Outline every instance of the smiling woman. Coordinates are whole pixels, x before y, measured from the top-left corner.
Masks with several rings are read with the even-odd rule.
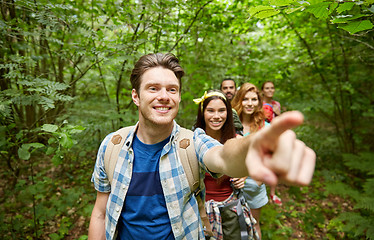
[[[249,237],[245,239],[258,239],[254,224],[252,224],[250,211],[246,205],[241,206],[242,201],[239,200],[238,191],[231,185],[234,179],[226,175],[216,179],[206,172],[204,181],[206,188],[206,208],[210,223],[212,227],[213,235],[210,239],[220,240],[225,239],[241,239],[241,234],[246,233]],[[198,105],[199,103],[197,120],[195,124],[195,128],[201,128],[211,137],[219,141],[223,144],[228,140],[236,137],[233,119],[232,109],[229,101],[221,91],[217,90],[211,90],[200,98],[193,101]],[[244,179],[236,179],[244,184]],[[241,208],[244,214],[239,214]],[[235,205],[236,210],[232,210]],[[221,222],[216,220],[221,218]],[[244,223],[242,226],[239,222]]]
[[[194,102],[199,105],[197,116],[197,119],[195,124],[195,128],[201,128],[206,131],[208,135],[212,136],[214,138],[222,143],[226,142],[227,140],[235,137],[235,129],[233,128],[233,124],[232,109],[230,103],[226,100],[226,96],[222,92],[218,90],[212,90],[207,93],[205,92],[203,96],[199,99],[195,99]],[[215,137],[209,134],[208,132],[212,133]]]
[[[250,132],[257,132],[260,128],[264,126],[264,121],[265,117],[262,108],[262,100],[259,92],[256,86],[250,83],[244,83],[240,88],[237,93],[232,102],[232,107],[236,110],[241,121],[243,125],[243,133],[247,134]]]
[[[233,100],[233,107],[237,112],[243,126],[243,130],[242,135],[246,136],[252,133],[256,132],[267,124],[269,124],[265,122],[265,116],[262,107],[262,99],[258,90],[256,86],[250,83],[244,83],[240,88],[237,93]],[[266,189],[265,185],[263,183],[254,181],[252,178],[248,177],[245,181],[243,192],[247,202],[250,208],[253,215],[257,221],[257,223],[255,226],[260,236],[261,236],[261,228],[259,223],[260,221],[261,211],[262,207],[266,205],[268,201]]]

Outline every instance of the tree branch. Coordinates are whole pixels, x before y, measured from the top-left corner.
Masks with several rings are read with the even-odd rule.
[[[185,34],[187,34],[190,29],[197,19],[197,18],[199,14],[205,7],[206,6],[210,3],[213,2],[211,1],[213,0],[209,1],[200,7],[198,10],[195,14],[195,15],[190,24],[181,35],[174,45],[169,51],[170,52],[174,50],[179,43],[183,38]]]

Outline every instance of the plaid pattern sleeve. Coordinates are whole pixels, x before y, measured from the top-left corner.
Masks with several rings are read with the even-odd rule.
[[[110,182],[109,182],[104,166],[104,156],[107,145],[113,134],[113,132],[105,137],[100,146],[98,151],[95,165],[91,180],[94,184],[95,189],[100,192],[110,192],[111,190]]]
[[[222,144],[216,140],[206,134],[204,130],[200,128],[196,128],[194,132],[194,141],[196,154],[201,167],[205,170],[204,171],[209,173],[214,177],[219,177],[222,175],[220,174],[214,173],[210,171],[207,168],[203,160],[204,156],[208,150],[216,146],[221,146]]]

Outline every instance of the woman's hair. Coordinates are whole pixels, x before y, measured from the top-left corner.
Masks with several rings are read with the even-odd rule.
[[[261,87],[261,91],[265,90],[264,89],[265,84],[268,83],[272,83],[273,85],[274,86],[275,86],[273,82],[269,80],[264,82],[263,83]]]
[[[230,102],[227,100],[228,99],[221,97],[225,95],[220,91],[218,90],[211,90],[207,93],[216,92],[220,93],[223,95],[222,96],[214,95],[207,98],[200,103],[198,107],[197,119],[195,124],[194,125],[195,128],[202,128],[205,132],[206,128],[206,125],[204,116],[204,112],[209,102],[215,99],[219,99],[222,100],[226,107],[227,115],[226,120],[221,129],[221,137],[220,141],[222,144],[226,142],[228,140],[235,137],[235,128],[233,123],[233,119],[232,108]]]
[[[175,75],[179,81],[180,92],[181,92],[182,86],[181,78],[182,78],[184,74],[184,70],[180,65],[177,57],[171,53],[165,53],[167,54],[159,53],[151,53],[141,57],[135,64],[130,77],[130,81],[133,89],[135,89],[139,94],[139,90],[141,83],[141,78],[144,73],[151,68],[160,67],[171,70]]]
[[[250,117],[250,132],[255,132],[257,131],[263,126],[265,117],[263,110],[263,102],[259,92],[257,88],[254,84],[248,83],[244,83],[237,92],[235,96],[232,101],[232,107],[236,110],[241,121],[243,121],[243,107],[242,103],[245,96],[248,92],[253,92],[257,95],[259,102],[258,106],[256,107],[254,112]]]
[[[262,83],[261,88],[261,92],[265,91],[264,90],[265,84],[268,83],[272,83],[273,85],[274,86],[275,86],[273,82],[271,81],[266,81]]]

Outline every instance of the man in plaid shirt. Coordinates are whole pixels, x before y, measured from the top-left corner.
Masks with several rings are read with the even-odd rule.
[[[92,178],[97,194],[95,205],[92,212],[89,230],[89,239],[203,239],[204,235],[195,196],[190,191],[187,179],[177,155],[176,142],[180,128],[174,120],[178,112],[181,95],[181,79],[184,73],[177,58],[172,54],[157,53],[142,56],[135,65],[130,78],[132,85],[132,100],[138,106],[139,120],[135,128],[130,131],[120,153],[111,185],[104,167],[104,153],[111,134],[106,137],[100,146]],[[272,125],[244,138],[229,140],[223,145],[208,136],[200,129],[195,130],[193,142],[200,167],[214,176],[222,173],[232,177],[250,176],[269,185],[276,185],[279,180],[294,184],[306,185],[310,183],[314,171],[315,161],[315,153],[302,142],[296,139],[294,132],[288,129],[302,124],[303,116],[298,112],[289,112],[275,119]]]

